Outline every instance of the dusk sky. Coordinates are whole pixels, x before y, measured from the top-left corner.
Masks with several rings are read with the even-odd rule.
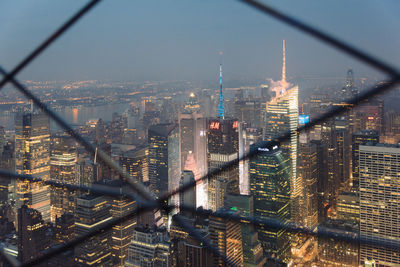
[[[356,76],[373,75],[378,73],[333,49],[235,0],[207,0],[193,1],[181,0],[143,1],[123,0],[104,0],[22,72],[18,78],[37,80],[85,80],[89,79],[138,81],[151,80],[213,80],[218,76],[219,51],[223,51],[224,79],[246,78],[253,79],[272,77],[276,79],[280,78],[282,39],[287,41],[287,70],[289,78],[307,75],[330,77],[344,76],[349,67],[353,68]],[[280,0],[266,2],[277,8],[318,27],[398,67],[400,60],[400,19],[398,15],[400,4],[399,0],[358,0],[298,1]],[[9,71],[28,53],[87,1],[74,0],[2,0],[0,4],[0,64]]]

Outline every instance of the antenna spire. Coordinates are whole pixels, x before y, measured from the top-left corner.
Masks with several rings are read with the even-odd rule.
[[[222,76],[222,63],[220,63],[220,87],[219,98],[218,113],[218,117],[224,119],[224,110],[223,97]],[[220,55],[222,55],[222,52],[220,52]]]
[[[282,73],[282,81],[286,82],[286,61],[285,46],[285,40],[283,40],[283,58]]]

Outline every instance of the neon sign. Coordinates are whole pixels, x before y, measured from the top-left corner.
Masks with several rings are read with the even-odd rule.
[[[238,121],[234,121],[233,124],[232,128],[233,126],[233,130],[234,129],[238,127]]]
[[[213,130],[218,130],[220,127],[220,122],[212,122],[211,121],[210,126],[209,128]]]

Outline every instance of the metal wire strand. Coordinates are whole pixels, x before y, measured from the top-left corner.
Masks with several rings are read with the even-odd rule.
[[[100,0],[92,0],[88,3],[76,13],[59,28],[52,34],[41,44],[34,50],[19,64],[8,74],[6,76],[0,83],[0,89],[9,81],[14,77],[40,54],[50,45],[56,40],[64,33],[81,18],[91,10],[96,4],[100,2]]]
[[[400,73],[397,69],[382,61],[381,61],[358,48],[356,48],[320,30],[297,19],[275,9],[268,5],[255,0],[238,0],[272,17],[317,39],[322,42],[326,43],[331,46],[336,48],[350,56],[355,58],[371,66],[384,72],[393,77],[400,75]]]
[[[8,266],[9,265],[13,267],[17,267],[21,266],[21,263],[15,258],[9,255],[5,252],[4,247],[1,247],[0,245],[0,258],[4,259],[7,264],[4,266]],[[2,262],[3,264],[5,263],[3,262]]]
[[[127,192],[123,192],[120,187],[116,187],[105,185],[98,184],[94,184],[90,186],[62,183],[50,180],[45,180],[26,174],[17,174],[17,173],[2,169],[0,169],[0,178],[18,179],[25,180],[32,182],[41,182],[47,185],[59,188],[65,188],[72,191],[80,191],[89,192],[98,195],[104,195],[112,197],[123,197],[128,198],[134,200],[137,198],[134,194]]]
[[[30,99],[51,118],[62,128],[71,136],[89,151],[93,154],[96,152],[96,149],[91,143],[84,138],[56,113],[45,104],[38,98],[34,95],[23,85],[19,82],[13,77],[11,77],[10,80],[19,91],[23,93],[28,99]],[[105,153],[99,149],[97,153],[98,158],[108,166],[118,172],[119,175],[128,182],[131,187],[135,190],[135,192],[143,198],[149,201],[153,201],[154,199],[151,194],[145,186],[132,178],[116,163]],[[0,66],[0,73],[6,76],[8,75],[6,71]]]

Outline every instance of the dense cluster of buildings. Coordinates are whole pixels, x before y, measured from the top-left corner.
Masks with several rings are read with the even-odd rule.
[[[350,70],[342,90],[334,95],[313,95],[299,106],[299,87],[287,81],[284,63],[281,80],[258,88],[259,94],[240,89],[233,98],[223,98],[221,66],[219,96],[191,93],[184,104],[175,103],[171,97],[163,96],[161,104],[150,97],[143,97],[139,103],[134,103],[123,115],[114,114],[111,122],[92,120],[77,128],[80,133],[102,151],[118,162],[129,177],[143,183],[156,199],[188,183],[195,183],[196,187],[172,196],[166,204],[176,207],[169,211],[151,210],[115,225],[109,231],[102,231],[69,250],[49,259],[48,266],[225,266],[224,261],[211,253],[205,244],[189,234],[180,221],[194,227],[202,238],[207,239],[236,266],[356,266],[361,265],[400,266],[400,214],[400,114],[393,112],[384,121],[383,102],[378,99],[368,100],[355,108],[344,101],[359,94]],[[0,244],[6,253],[24,262],[34,259],[53,247],[68,242],[116,218],[130,214],[139,204],[132,198],[102,196],[89,191],[76,191],[45,184],[49,181],[73,185],[111,187],[122,192],[135,194],[116,171],[111,169],[95,155],[90,154],[68,135],[50,132],[49,118],[38,110],[31,108],[15,116],[15,133],[10,139],[0,127],[0,167],[21,174],[27,174],[42,179],[37,181],[0,179]],[[347,111],[299,133],[297,127],[314,120],[334,106],[345,106]],[[232,220],[234,216],[254,217],[266,224],[254,224]],[[201,179],[206,173],[219,171],[207,179]],[[256,152],[253,156],[238,161],[249,152]],[[195,209],[208,212],[194,213]]]

